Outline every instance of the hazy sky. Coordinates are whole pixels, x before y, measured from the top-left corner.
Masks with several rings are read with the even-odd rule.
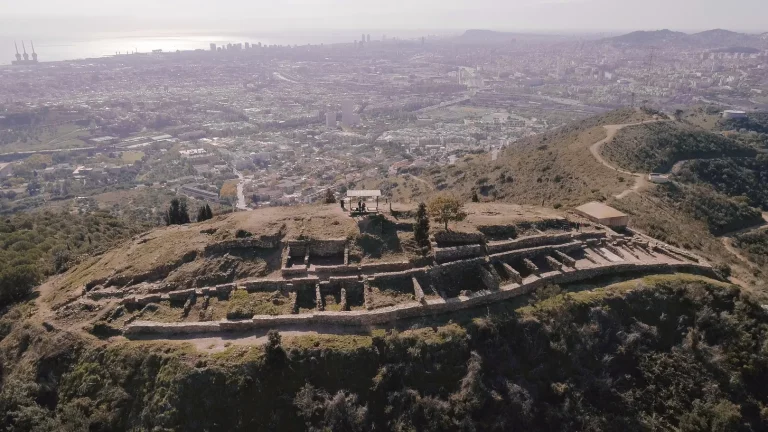
[[[700,30],[715,28],[768,32],[768,0],[740,0],[736,1],[712,0],[1,0],[0,5],[0,22],[2,34],[48,32],[109,31],[176,29],[224,30],[231,31],[271,31],[289,29],[449,29],[484,28],[503,30],[577,30],[586,31],[654,29]]]

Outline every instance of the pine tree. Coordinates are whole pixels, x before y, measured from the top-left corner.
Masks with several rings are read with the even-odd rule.
[[[186,200],[182,199],[180,204],[179,211],[179,224],[186,224],[190,223],[190,219]]]
[[[197,217],[197,222],[202,222],[207,220],[212,219],[213,215],[210,206],[207,204],[198,208]]]
[[[186,224],[190,222],[190,220],[187,208],[187,204],[185,200],[179,200],[177,197],[171,200],[169,208],[164,217],[165,221],[167,225],[175,225]]]
[[[326,189],[325,198],[325,203],[328,204],[332,204],[336,202],[336,199],[333,193],[330,189]]]
[[[202,222],[206,220],[207,220],[207,214],[204,206],[202,206],[198,208],[197,215],[197,219],[196,217],[197,222]]]
[[[418,245],[422,248],[427,248],[429,245],[429,218],[427,214],[427,206],[423,203],[419,203],[416,215],[416,221],[413,227],[414,237]]]

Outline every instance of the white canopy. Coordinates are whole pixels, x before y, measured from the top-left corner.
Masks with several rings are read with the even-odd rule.
[[[347,197],[353,198],[354,197],[378,197],[382,195],[380,190],[347,190]]]

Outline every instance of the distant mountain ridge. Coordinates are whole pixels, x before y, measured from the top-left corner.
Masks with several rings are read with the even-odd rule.
[[[720,48],[732,46],[737,46],[753,48],[768,48],[768,33],[758,34],[750,34],[721,29],[714,29],[691,34],[664,29],[653,31],[639,31],[601,40],[604,42],[622,45],[637,46],[650,45],[676,44],[690,47],[713,48]]]
[[[453,39],[454,42],[465,44],[494,44],[513,43],[519,40],[553,40],[562,39],[564,36],[558,35],[523,33],[505,32],[483,29],[469,29],[459,36]]]

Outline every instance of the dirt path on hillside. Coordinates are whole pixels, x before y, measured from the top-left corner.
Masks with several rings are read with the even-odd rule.
[[[622,169],[612,164],[603,158],[601,154],[602,148],[605,144],[611,141],[620,130],[626,127],[634,126],[651,123],[665,122],[670,120],[650,120],[641,122],[624,124],[608,125],[603,126],[607,133],[607,137],[590,146],[589,149],[595,159],[606,167],[617,172],[631,176],[635,178],[633,186],[614,196],[618,199],[622,199],[632,193],[637,192],[644,188],[648,185],[647,173],[637,173]]]
[[[765,222],[756,226],[748,227],[722,234],[719,237],[726,250],[748,266],[752,268],[757,268],[757,265],[741,254],[736,248],[733,243],[733,238],[737,235],[753,231],[768,229],[768,212],[763,212],[762,217]]]

